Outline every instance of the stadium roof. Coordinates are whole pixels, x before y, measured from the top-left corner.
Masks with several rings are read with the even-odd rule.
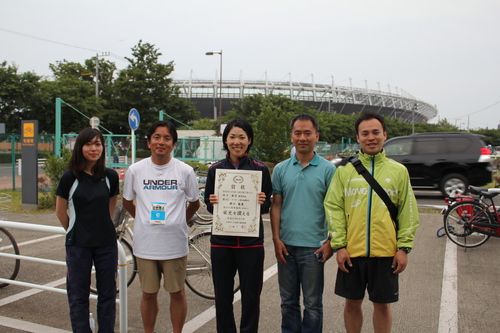
[[[438,112],[436,107],[424,101],[420,100],[403,90],[395,87],[393,92],[389,85],[387,91],[382,91],[379,85],[377,90],[369,89],[365,80],[365,88],[353,87],[352,83],[348,86],[335,85],[333,77],[330,84],[316,83],[311,75],[311,82],[295,82],[291,80],[291,74],[289,81],[277,81],[267,80],[267,72],[264,80],[253,80],[240,78],[239,80],[222,80],[222,99],[234,101],[250,95],[261,94],[265,95],[274,94],[280,94],[285,95],[295,100],[303,101],[305,105],[317,107],[319,110],[345,114],[361,111],[365,109],[382,113],[386,116],[397,118],[408,121],[413,117],[416,122],[425,122],[437,116]],[[219,105],[214,100],[219,98],[219,92],[221,85],[217,77],[212,80],[192,79],[192,75],[188,80],[174,80],[174,84],[180,88],[181,96],[196,101],[205,99],[205,103],[199,103],[198,107],[203,104],[210,109],[207,114],[212,115],[213,110],[211,106],[207,106],[206,101],[214,101],[213,106]],[[224,103],[223,111],[230,109],[230,104]]]

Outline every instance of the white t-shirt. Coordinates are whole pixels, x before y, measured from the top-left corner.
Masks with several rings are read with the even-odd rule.
[[[125,176],[123,194],[123,198],[130,201],[136,199],[136,213],[134,225],[134,239],[133,243],[134,255],[141,258],[155,260],[162,260],[179,258],[187,255],[189,250],[188,245],[188,233],[186,219],[186,200],[192,202],[198,200],[199,196],[196,176],[192,167],[174,158],[165,165],[157,165],[152,162],[151,158],[147,158],[130,166]]]

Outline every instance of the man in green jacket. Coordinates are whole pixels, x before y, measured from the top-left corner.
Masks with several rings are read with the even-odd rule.
[[[345,298],[344,319],[347,333],[360,333],[363,321],[362,304],[366,288],[374,308],[373,317],[374,333],[391,332],[392,320],[391,303],[398,301],[398,276],[407,266],[408,256],[413,246],[414,236],[419,223],[418,206],[410,182],[408,171],[402,164],[386,157],[383,145],[387,137],[384,119],[380,115],[369,112],[362,112],[355,124],[357,140],[361,147],[358,157],[364,166],[387,193],[398,210],[398,226],[392,221],[388,208],[363,176],[359,174],[351,163],[338,169],[334,176],[324,201],[326,214],[332,239],[331,245],[335,252],[339,268],[337,274],[335,293]]]

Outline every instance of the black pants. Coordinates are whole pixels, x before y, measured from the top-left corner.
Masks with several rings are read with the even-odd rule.
[[[233,301],[234,297],[233,293],[234,279],[237,270],[238,272],[240,281],[242,309],[240,328],[240,333],[251,333],[258,332],[258,327],[260,311],[260,295],[262,290],[264,262],[264,247],[236,248],[211,246],[211,255],[215,293],[216,320],[217,324],[217,332],[222,333],[237,333],[233,310]]]
[[[94,264],[96,271],[96,286],[98,290],[97,313],[97,321],[100,332],[114,332],[115,319],[116,313],[116,283],[117,261],[117,243],[109,246],[95,247],[66,246],[67,278],[67,293],[70,310],[70,316],[73,332],[84,333],[91,332],[89,325],[89,302],[90,284],[92,264]]]

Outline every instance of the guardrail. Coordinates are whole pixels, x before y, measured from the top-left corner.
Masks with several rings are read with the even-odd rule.
[[[17,159],[16,161],[16,165],[17,173],[18,175],[22,175],[22,159]],[[38,161],[38,167],[44,167],[46,163],[46,159],[42,158],[40,158],[36,161]]]
[[[128,303],[127,280],[127,261],[125,252],[120,242],[117,242],[118,246],[118,272],[120,279],[119,290],[120,290],[118,302],[120,308],[119,312],[120,324],[120,333],[126,333],[128,330]],[[0,220],[0,227],[23,230],[65,235],[66,231],[61,227],[50,226],[35,224],[17,222]],[[0,278],[0,283],[5,283],[44,290],[62,293],[68,293],[65,289],[51,287],[8,279]],[[0,257],[13,257],[19,259],[58,265],[66,265],[65,262],[41,258],[10,254],[0,252]],[[97,299],[97,295],[90,295],[90,298]]]

